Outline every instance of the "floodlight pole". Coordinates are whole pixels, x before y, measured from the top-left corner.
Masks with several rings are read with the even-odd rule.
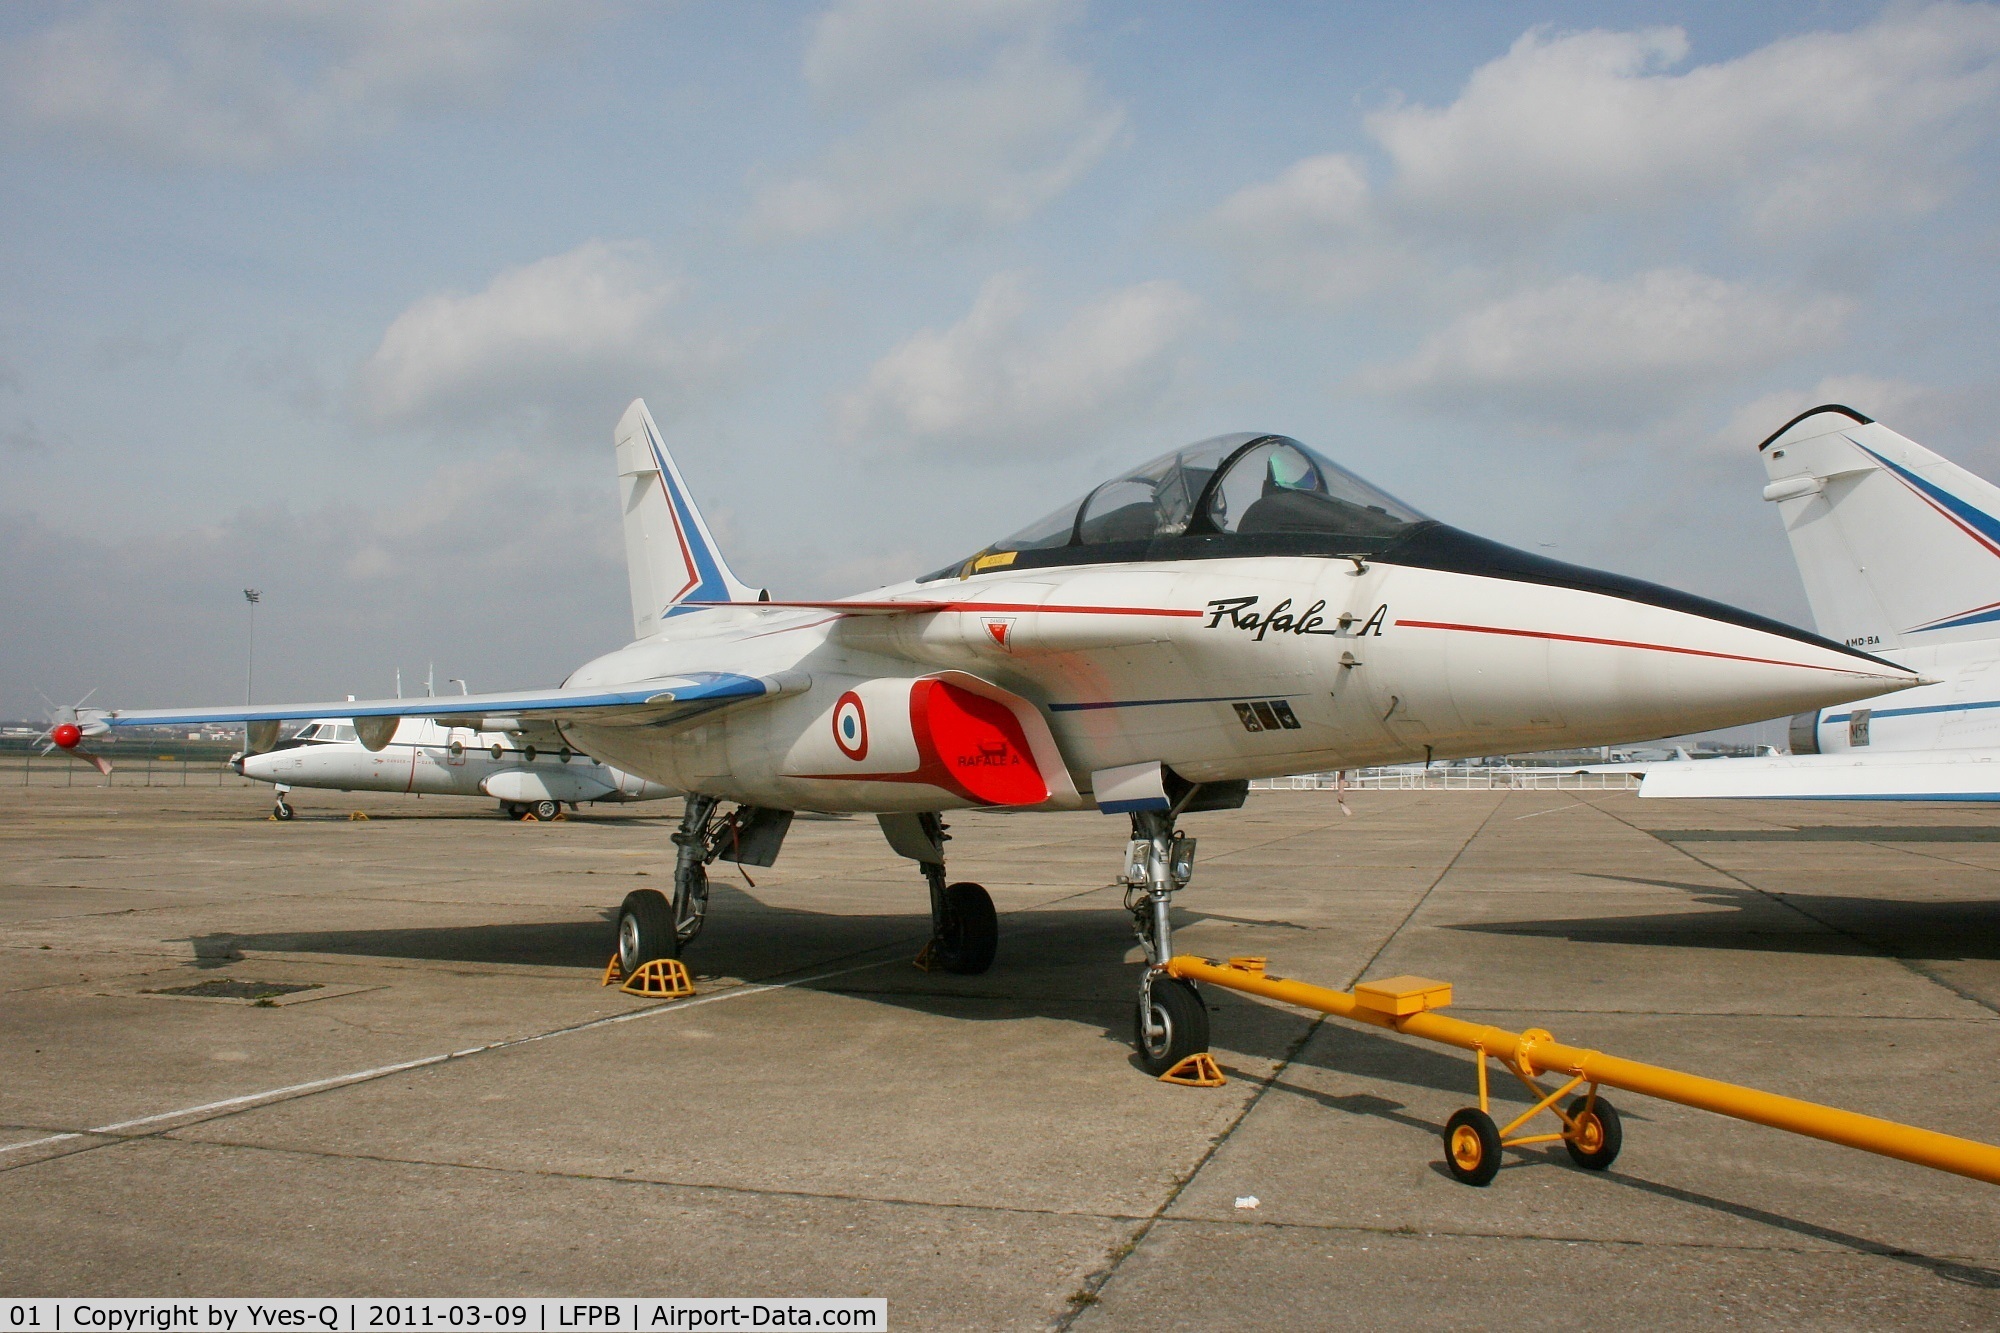
[[[261,599],[261,590],[245,587],[243,594],[249,606],[249,621],[245,702],[247,707],[251,704],[254,681],[254,644],[255,610]]]

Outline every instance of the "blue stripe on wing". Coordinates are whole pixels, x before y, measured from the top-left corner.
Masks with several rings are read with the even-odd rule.
[[[321,702],[293,705],[174,710],[124,710],[108,712],[103,719],[111,727],[177,724],[307,720],[318,718],[413,717],[473,717],[557,714],[579,709],[646,705],[711,704],[761,697],[770,691],[764,680],[739,673],[687,673],[618,689],[569,690],[565,689],[415,699]]]

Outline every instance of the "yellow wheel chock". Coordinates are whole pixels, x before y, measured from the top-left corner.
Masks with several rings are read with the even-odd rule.
[[[1198,1052],[1184,1058],[1159,1076],[1159,1081],[1184,1086],[1211,1088],[1223,1086],[1227,1081],[1209,1052]]]
[[[677,959],[655,959],[641,965],[619,988],[625,993],[651,998],[682,998],[696,994],[691,978],[684,965]]]
[[[927,942],[912,961],[912,965],[919,970],[927,973],[941,970],[943,965],[937,956],[937,941],[934,939]]]
[[[350,822],[368,822],[370,817],[366,812],[356,810],[350,813],[349,818]]]
[[[601,985],[607,987],[620,984],[624,979],[624,975],[619,954],[614,952],[609,961],[603,974]]]
[[[1165,965],[1167,975],[1257,995],[1473,1052],[1476,1063],[1479,1104],[1452,1114],[1444,1130],[1447,1168],[1460,1180],[1481,1186],[1494,1178],[1502,1148],[1561,1141],[1576,1164],[1595,1171],[1609,1167],[1623,1145],[1620,1116],[1598,1092],[1600,1086],[1614,1087],[2000,1185],[2000,1147],[1558,1043],[1548,1031],[1533,1028],[1516,1033],[1435,1013],[1452,1002],[1450,984],[1419,977],[1396,977],[1357,985],[1352,992],[1336,991],[1266,974],[1262,959],[1233,959],[1226,963],[1178,955]],[[1530,1108],[1503,1126],[1492,1119],[1486,1064],[1491,1057],[1530,1090]],[[1561,1122],[1559,1131],[1517,1136],[1517,1132],[1545,1111]],[[1537,1081],[1544,1072],[1566,1081],[1552,1091]],[[1585,1090],[1562,1107],[1557,1104],[1580,1088]]]

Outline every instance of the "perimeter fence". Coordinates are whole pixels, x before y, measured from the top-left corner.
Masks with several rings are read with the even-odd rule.
[[[1356,769],[1345,774],[1346,790],[1486,791],[1491,790],[1637,790],[1642,775],[1634,773],[1592,773],[1552,768],[1531,768],[1500,766],[1434,766],[1428,769],[1401,767]],[[1335,791],[1340,787],[1339,774],[1327,772],[1251,781],[1251,790],[1302,790]]]
[[[263,786],[245,778],[229,767],[226,759],[161,756],[109,757],[114,770],[106,776],[83,762],[63,755],[44,756],[18,753],[0,754],[0,787],[56,787]]]

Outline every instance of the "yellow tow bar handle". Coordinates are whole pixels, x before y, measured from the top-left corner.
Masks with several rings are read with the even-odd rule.
[[[1485,1103],[1484,1056],[1494,1057],[1542,1095],[1532,1080],[1540,1071],[1567,1077],[1572,1087],[1584,1083],[1618,1088],[2000,1185],[2000,1147],[1571,1046],[1536,1028],[1519,1033],[1459,1020],[1434,1011],[1451,1004],[1450,984],[1412,976],[1360,984],[1349,993],[1266,974],[1263,959],[1233,959],[1226,963],[1178,955],[1165,965],[1168,975],[1256,995],[1471,1051],[1480,1056],[1482,1110]]]

